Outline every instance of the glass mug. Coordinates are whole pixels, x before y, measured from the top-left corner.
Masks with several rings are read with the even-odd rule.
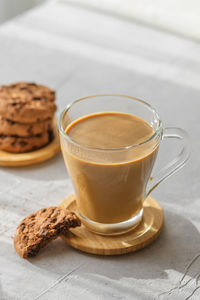
[[[167,128],[163,129],[161,120],[153,107],[144,101],[133,97],[122,95],[96,95],[83,98],[75,101],[66,107],[62,113],[59,120],[59,128],[62,152],[75,192],[78,211],[83,224],[90,230],[98,234],[109,235],[114,235],[121,234],[133,229],[141,222],[143,214],[143,204],[146,198],[155,187],[161,182],[184,165],[189,156],[190,150],[190,145],[187,134],[184,130],[177,128]],[[66,129],[73,121],[91,114],[112,112],[127,113],[139,117],[148,122],[154,130],[153,134],[146,140],[139,144],[129,146],[115,149],[107,149],[97,148],[80,144],[65,133]],[[182,148],[181,153],[154,176],[150,176],[154,165],[161,140],[174,137],[182,142]]]

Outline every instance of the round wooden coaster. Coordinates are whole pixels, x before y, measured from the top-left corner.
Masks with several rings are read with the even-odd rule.
[[[0,151],[0,166],[9,166],[13,167],[24,166],[38,163],[49,159],[59,152],[60,150],[60,143],[58,130],[57,125],[57,121],[58,120],[54,119],[54,138],[52,142],[46,146],[40,149],[31,152],[15,154],[16,153],[11,153],[3,151]]]
[[[104,236],[95,234],[87,230],[87,228],[83,225],[74,229],[71,229],[69,235],[61,237],[70,245],[75,248],[83,251],[89,253],[103,255],[116,255],[123,254],[136,251],[145,247],[154,241],[159,235],[161,231],[164,221],[164,217],[162,209],[156,200],[152,197],[148,197],[144,203],[144,210],[143,219],[141,223],[133,230],[121,235],[115,236]],[[77,213],[75,195],[71,195],[64,200],[58,205],[61,207],[67,208]]]

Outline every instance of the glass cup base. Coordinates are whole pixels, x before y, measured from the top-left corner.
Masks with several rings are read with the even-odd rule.
[[[79,216],[82,222],[88,230],[96,234],[101,235],[112,236],[116,235],[120,235],[132,230],[138,226],[142,220],[143,214],[143,208],[142,208],[137,215],[130,219],[122,222],[110,224],[106,224],[93,221],[84,216],[79,212]]]

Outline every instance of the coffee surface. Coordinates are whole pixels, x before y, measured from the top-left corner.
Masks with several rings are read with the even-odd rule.
[[[66,134],[73,140],[79,144],[72,145],[69,141],[62,146],[65,162],[73,184],[77,198],[77,204],[80,214],[91,220],[101,223],[116,223],[131,219],[140,212],[142,208],[146,190],[146,186],[152,171],[157,152],[158,146],[154,140],[140,145],[136,147],[131,147],[126,150],[115,150],[111,151],[93,150],[87,147],[81,147],[80,145],[104,149],[109,149],[126,147],[142,143],[152,136],[154,129],[144,120],[140,118],[129,114],[119,113],[99,113],[86,116],[71,123],[66,129]]]
[[[67,128],[66,133],[75,141],[83,145],[99,148],[103,148],[108,149],[125,147],[138,144],[145,141],[147,139],[152,135],[154,131],[152,127],[144,120],[138,117],[129,114],[121,113],[98,113],[96,114],[92,114],[75,121]]]

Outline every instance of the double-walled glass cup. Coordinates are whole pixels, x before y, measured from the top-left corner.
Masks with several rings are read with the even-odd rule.
[[[60,117],[59,122],[59,127],[62,151],[66,166],[72,181],[76,197],[78,212],[83,224],[90,230],[96,233],[106,235],[112,235],[121,234],[130,230],[139,224],[142,219],[143,213],[143,204],[146,198],[155,187],[162,181],[184,165],[189,156],[190,150],[187,133],[183,130],[178,128],[167,128],[163,129],[161,121],[156,111],[147,103],[136,98],[122,95],[96,95],[77,100],[65,108]],[[96,148],[89,146],[83,145],[72,139],[66,132],[67,127],[76,120],[88,115],[106,112],[112,112],[127,113],[141,118],[149,123],[154,130],[152,135],[147,139],[138,144],[115,149],[103,148]],[[166,138],[176,138],[182,142],[182,149],[179,155],[162,169],[155,176],[151,176],[152,171],[161,140]]]

